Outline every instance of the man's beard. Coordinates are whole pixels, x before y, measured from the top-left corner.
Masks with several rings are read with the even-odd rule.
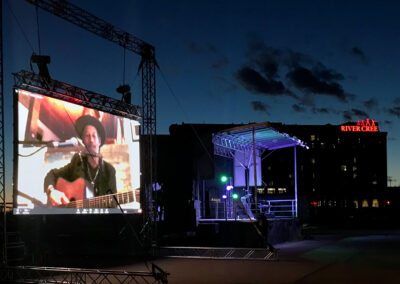
[[[84,150],[84,154],[87,156],[94,157],[101,157],[101,154],[100,153],[96,153],[91,151],[87,148]]]

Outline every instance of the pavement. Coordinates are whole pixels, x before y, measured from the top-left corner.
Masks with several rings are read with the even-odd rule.
[[[310,239],[292,242],[282,243],[274,246],[279,250],[278,260],[271,261],[257,260],[178,259],[174,258],[157,259],[152,262],[169,273],[168,283],[230,283],[237,284],[260,283],[389,283],[400,283],[400,230],[360,230],[348,228],[344,230],[338,229],[312,233]],[[143,262],[115,267],[112,269],[132,271],[147,271],[152,264]]]

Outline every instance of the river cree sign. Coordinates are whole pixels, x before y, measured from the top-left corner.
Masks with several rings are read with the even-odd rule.
[[[377,125],[375,120],[367,118],[365,120],[359,121],[358,120],[356,125],[341,125],[341,131],[344,132],[379,132],[378,125]]]

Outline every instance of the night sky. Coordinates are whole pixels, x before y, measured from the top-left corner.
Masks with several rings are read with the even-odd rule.
[[[92,1],[69,1],[89,12],[155,46],[157,62],[160,68],[157,72],[157,134],[167,134],[169,125],[176,123],[242,123],[268,121],[289,124],[336,124],[368,118],[376,119],[381,131],[388,131],[388,175],[395,179],[391,184],[400,185],[400,149],[397,144],[400,138],[400,20],[400,2],[396,1],[125,1]],[[124,82],[133,88],[132,103],[141,105],[141,76],[137,74],[140,56],[126,51],[124,79],[124,49],[117,46],[42,10],[39,10],[40,53],[52,56],[49,68],[52,78],[115,98],[120,98],[115,89]],[[6,126],[7,187],[11,184],[12,168],[12,73],[22,69],[30,70],[30,55],[39,52],[38,30],[35,7],[22,0],[3,0],[4,83]]]

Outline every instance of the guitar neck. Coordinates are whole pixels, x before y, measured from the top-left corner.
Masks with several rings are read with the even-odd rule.
[[[119,204],[124,204],[134,202],[136,201],[135,191],[130,191],[128,192],[118,193],[107,195],[92,198],[83,200],[72,201],[63,207],[72,208],[113,208],[117,207],[115,199],[117,200]]]

